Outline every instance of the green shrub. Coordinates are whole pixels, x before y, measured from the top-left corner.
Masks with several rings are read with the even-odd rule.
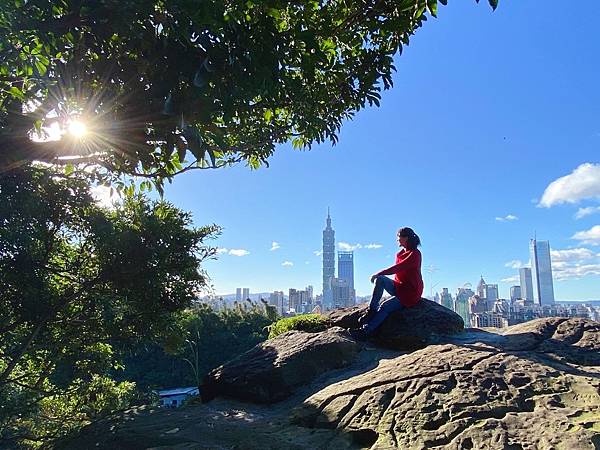
[[[329,327],[329,320],[325,317],[319,314],[306,314],[280,319],[269,327],[269,340],[281,334],[291,330],[296,330],[300,331],[313,332],[323,331]]]

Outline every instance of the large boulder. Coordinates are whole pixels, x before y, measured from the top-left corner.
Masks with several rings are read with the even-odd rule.
[[[296,388],[310,382],[319,375],[330,370],[344,367],[350,364],[362,346],[351,339],[347,331],[337,327],[318,333],[309,333],[298,331],[290,331],[258,345],[212,371],[205,377],[201,391],[203,400],[207,401],[217,396],[221,396],[259,403],[271,403],[279,401],[291,395]]]
[[[392,313],[381,325],[373,339],[375,343],[389,348],[401,350],[412,350],[424,347],[428,345],[444,342],[448,336],[461,332],[464,328],[464,321],[458,314],[432,301],[426,299],[422,299],[416,306]],[[366,312],[368,304],[358,306],[331,311],[327,315],[333,326],[338,326],[344,328],[358,328],[358,319]]]
[[[176,450],[203,449],[285,450],[430,449],[540,449],[599,450],[600,443],[600,324],[589,320],[557,318],[537,320],[502,330],[471,329],[450,337],[446,345],[435,345],[401,356],[394,351],[365,347],[349,367],[324,373],[311,384],[309,379],[301,381],[311,386],[272,406],[222,398],[203,404],[194,404],[175,410],[136,409],[94,422],[53,447],[62,450],[98,449],[115,450],[140,450],[150,448]],[[312,339],[337,342],[326,357],[333,357],[340,341],[352,346],[348,358],[356,348],[343,331],[335,329],[311,335],[296,333],[298,341]],[[292,372],[304,369],[295,362],[285,374],[298,380],[307,374]],[[380,365],[361,366],[361,362],[370,357]],[[321,360],[325,370],[330,366],[328,360]],[[319,348],[311,344],[304,351]],[[316,354],[304,361],[316,361]]]
[[[510,328],[503,335],[475,330],[458,337],[455,343],[431,346],[413,353],[382,361],[377,368],[363,374],[329,386],[307,399],[293,414],[292,421],[311,429],[336,429],[340,434],[359,435],[373,449],[406,448],[447,448],[457,449],[480,448],[516,449],[537,448],[600,449],[600,324],[589,320],[559,318],[538,320]]]

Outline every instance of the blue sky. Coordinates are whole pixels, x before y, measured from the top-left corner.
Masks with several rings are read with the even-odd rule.
[[[448,287],[453,293],[466,282],[476,285],[481,274],[488,283],[499,283],[501,297],[507,297],[519,264],[528,264],[528,244],[535,231],[539,240],[549,240],[553,251],[556,297],[560,300],[600,299],[600,68],[597,51],[600,40],[596,21],[600,14],[600,2],[587,2],[584,7],[565,7],[564,1],[503,1],[496,12],[473,1],[452,2],[417,32],[401,57],[396,58],[395,88],[384,93],[381,107],[364,110],[343,126],[338,146],[318,145],[310,151],[293,151],[289,145],[280,146],[268,167],[253,171],[243,166],[214,171],[200,171],[179,175],[166,190],[166,198],[194,215],[196,224],[217,223],[225,229],[215,244],[227,250],[205,265],[217,293],[232,293],[236,287],[249,287],[252,293],[302,287],[311,284],[321,292],[321,257],[314,254],[319,250],[328,206],[331,210],[337,243],[362,246],[355,251],[355,285],[359,295],[370,293],[369,275],[393,263],[396,248],[395,233],[399,226],[411,226],[423,238],[425,294]]]

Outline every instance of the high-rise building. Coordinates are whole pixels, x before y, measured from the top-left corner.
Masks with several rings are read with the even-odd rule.
[[[481,274],[481,277],[477,287],[477,295],[482,298],[486,298],[486,283]]]
[[[530,249],[532,265],[532,275],[534,294],[534,303],[541,305],[554,305],[554,294],[549,241],[538,241],[533,238],[530,242]]]
[[[287,308],[284,302],[284,295],[283,291],[275,291],[270,294],[269,300],[269,304],[275,307],[279,315],[282,315],[287,312]]]
[[[322,269],[323,283],[323,310],[331,309],[333,304],[332,284],[331,280],[335,277],[335,232],[331,226],[331,219],[328,208],[328,215],[326,221],[326,227],[323,231],[323,265]]]
[[[533,289],[532,273],[531,268],[523,267],[519,269],[520,282],[521,292],[521,298],[527,301],[533,302],[534,298]]]
[[[483,313],[489,310],[488,305],[486,299],[481,297],[477,294],[469,298],[469,310],[471,318],[471,324],[473,324],[473,314]]]
[[[236,300],[237,302],[241,302],[242,300],[242,288],[236,288]]]
[[[314,289],[312,285],[308,285],[305,290],[307,293],[310,303],[314,303]]]
[[[335,277],[331,279],[332,292],[333,300],[333,308],[341,308],[353,305],[351,302],[350,288],[347,280]]]
[[[442,288],[441,299],[441,305],[451,310],[454,310],[454,302],[451,294],[449,293],[448,288]]]
[[[300,292],[302,292],[296,289],[290,288],[288,294],[288,311],[290,312],[294,312],[299,313],[301,310],[301,299]]]
[[[518,299],[522,298],[521,295],[521,286],[512,286],[510,289],[510,297],[512,303]]]
[[[488,305],[492,305],[499,297],[498,290],[498,285],[496,284],[486,284],[485,287],[485,297],[488,303]]]
[[[348,306],[355,304],[354,274],[353,257],[353,251],[338,251],[338,278],[346,281],[349,291],[349,302]]]
[[[462,317],[465,325],[467,328],[470,324],[469,299],[476,294],[469,288],[458,288],[458,291],[456,295],[454,311]]]
[[[243,288],[242,291],[242,300],[245,301],[250,298],[250,292],[249,288]]]

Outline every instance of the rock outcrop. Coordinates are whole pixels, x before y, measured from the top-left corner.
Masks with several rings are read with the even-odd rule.
[[[330,370],[340,368],[350,364],[362,346],[350,338],[349,332],[337,327],[318,333],[309,333],[297,331],[290,331],[260,344],[243,354],[212,371],[205,377],[202,388],[202,397],[205,402],[217,396],[221,396],[259,403],[271,403],[279,401],[291,395],[296,388],[310,382],[316,377]]]
[[[461,332],[464,328],[463,319],[456,313],[432,301],[426,299],[422,299],[415,307],[405,309],[393,313],[386,319],[377,332],[373,340],[375,344],[394,349],[403,350],[412,350],[446,341],[448,336]],[[358,320],[367,310],[367,304],[333,311],[326,316],[331,320],[332,325],[344,328],[357,328]]]
[[[410,354],[381,362],[377,368],[359,376],[331,385],[307,399],[294,413],[293,422],[314,429],[335,429],[343,433],[357,433],[369,440],[372,449],[407,448],[476,448],[529,449],[540,448],[589,449],[600,448],[600,323],[578,319],[541,319],[510,328],[503,336],[479,331],[464,337],[451,344],[431,346]]]
[[[443,345],[433,345],[407,354],[361,345],[350,340],[346,331],[336,328],[320,333],[290,332],[264,344],[212,373],[219,386],[246,395],[250,403],[225,398],[172,411],[140,409],[94,423],[75,436],[58,444],[56,449],[144,449],[149,448],[247,450],[280,449],[302,450],[413,449],[533,449],[598,450],[600,446],[600,323],[581,319],[541,319],[512,327],[504,331],[471,329],[450,337]],[[255,404],[284,397],[290,395],[277,403]],[[247,376],[248,367],[254,367],[251,377]]]

